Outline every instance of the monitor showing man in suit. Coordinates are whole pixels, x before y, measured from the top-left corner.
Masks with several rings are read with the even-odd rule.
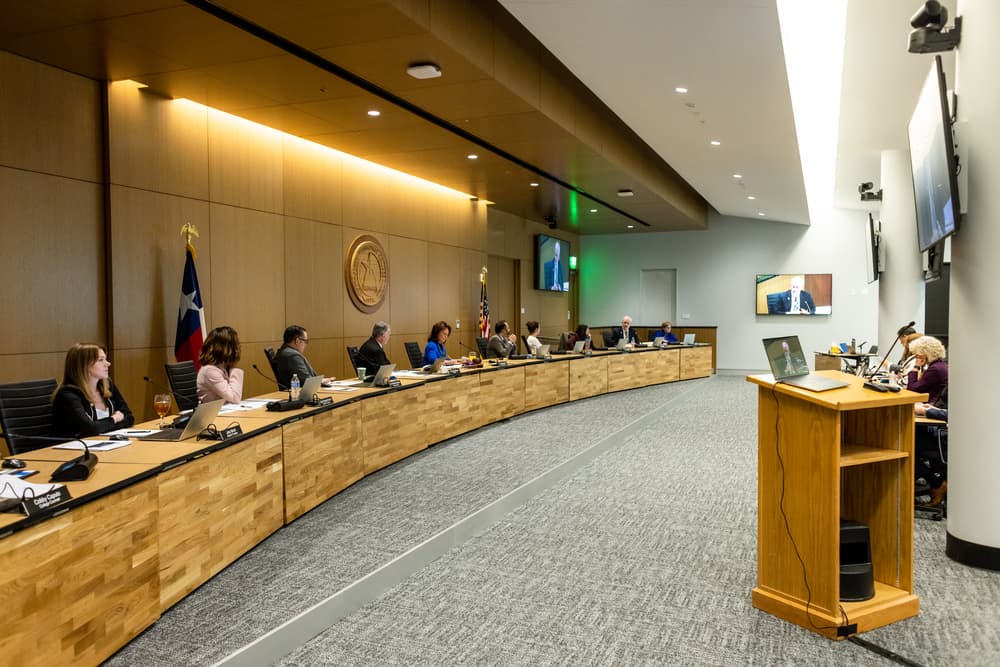
[[[540,290],[569,292],[569,259],[568,242],[544,235],[537,235],[536,240],[536,269],[538,273],[535,287]]]
[[[756,315],[830,315],[832,310],[832,274],[757,274],[756,279]]]

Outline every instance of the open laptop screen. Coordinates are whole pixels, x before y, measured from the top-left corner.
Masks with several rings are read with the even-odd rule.
[[[772,373],[777,380],[809,374],[808,365],[797,336],[787,336],[763,339],[765,349]]]

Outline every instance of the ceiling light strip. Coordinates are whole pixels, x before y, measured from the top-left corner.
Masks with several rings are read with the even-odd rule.
[[[183,0],[188,4],[211,15],[288,53],[395,105],[439,127],[479,146],[535,174],[560,185],[631,220],[650,228],[650,224],[564,180],[480,138],[377,85],[345,69],[307,49],[264,27],[207,0]]]

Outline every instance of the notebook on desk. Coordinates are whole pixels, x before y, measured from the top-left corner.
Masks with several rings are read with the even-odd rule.
[[[849,386],[848,382],[810,373],[806,360],[797,336],[786,336],[787,337],[764,338],[763,342],[770,367],[776,381],[788,384],[812,391],[824,391]]]
[[[144,441],[161,441],[174,442],[188,439],[196,436],[214,421],[225,402],[224,398],[198,405],[191,417],[184,428],[170,428],[164,429],[137,439]]]

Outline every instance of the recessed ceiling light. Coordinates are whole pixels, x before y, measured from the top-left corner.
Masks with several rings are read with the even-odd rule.
[[[675,87],[675,92],[682,94],[687,93],[688,91],[689,90],[685,87]]]
[[[478,159],[478,155],[476,154],[468,154],[467,157],[470,160],[474,160]]]
[[[758,212],[758,216],[762,216],[762,217],[766,215],[764,212]]]
[[[440,67],[434,63],[424,62],[422,63],[413,63],[407,67],[407,73],[412,77],[418,79],[427,79],[440,77],[442,75]]]
[[[744,176],[741,175],[743,174],[735,173],[731,176],[736,179],[740,179]]]
[[[380,116],[381,111],[373,109],[367,112],[367,115],[371,117],[376,117]]]
[[[721,144],[721,142],[716,140],[713,140],[709,143],[713,146],[720,146]]]
[[[634,225],[630,225],[632,224],[628,225],[627,226],[628,229],[633,229],[634,227]]]
[[[539,187],[539,183],[537,182],[531,182],[530,185],[532,187]]]
[[[630,197],[634,196],[634,192],[629,189],[621,189],[617,191],[617,196],[622,197]]]
[[[753,195],[747,195],[746,199],[747,198],[749,200],[754,200],[757,198]]]
[[[590,213],[595,213],[599,210],[595,208],[592,209],[590,209]]]

